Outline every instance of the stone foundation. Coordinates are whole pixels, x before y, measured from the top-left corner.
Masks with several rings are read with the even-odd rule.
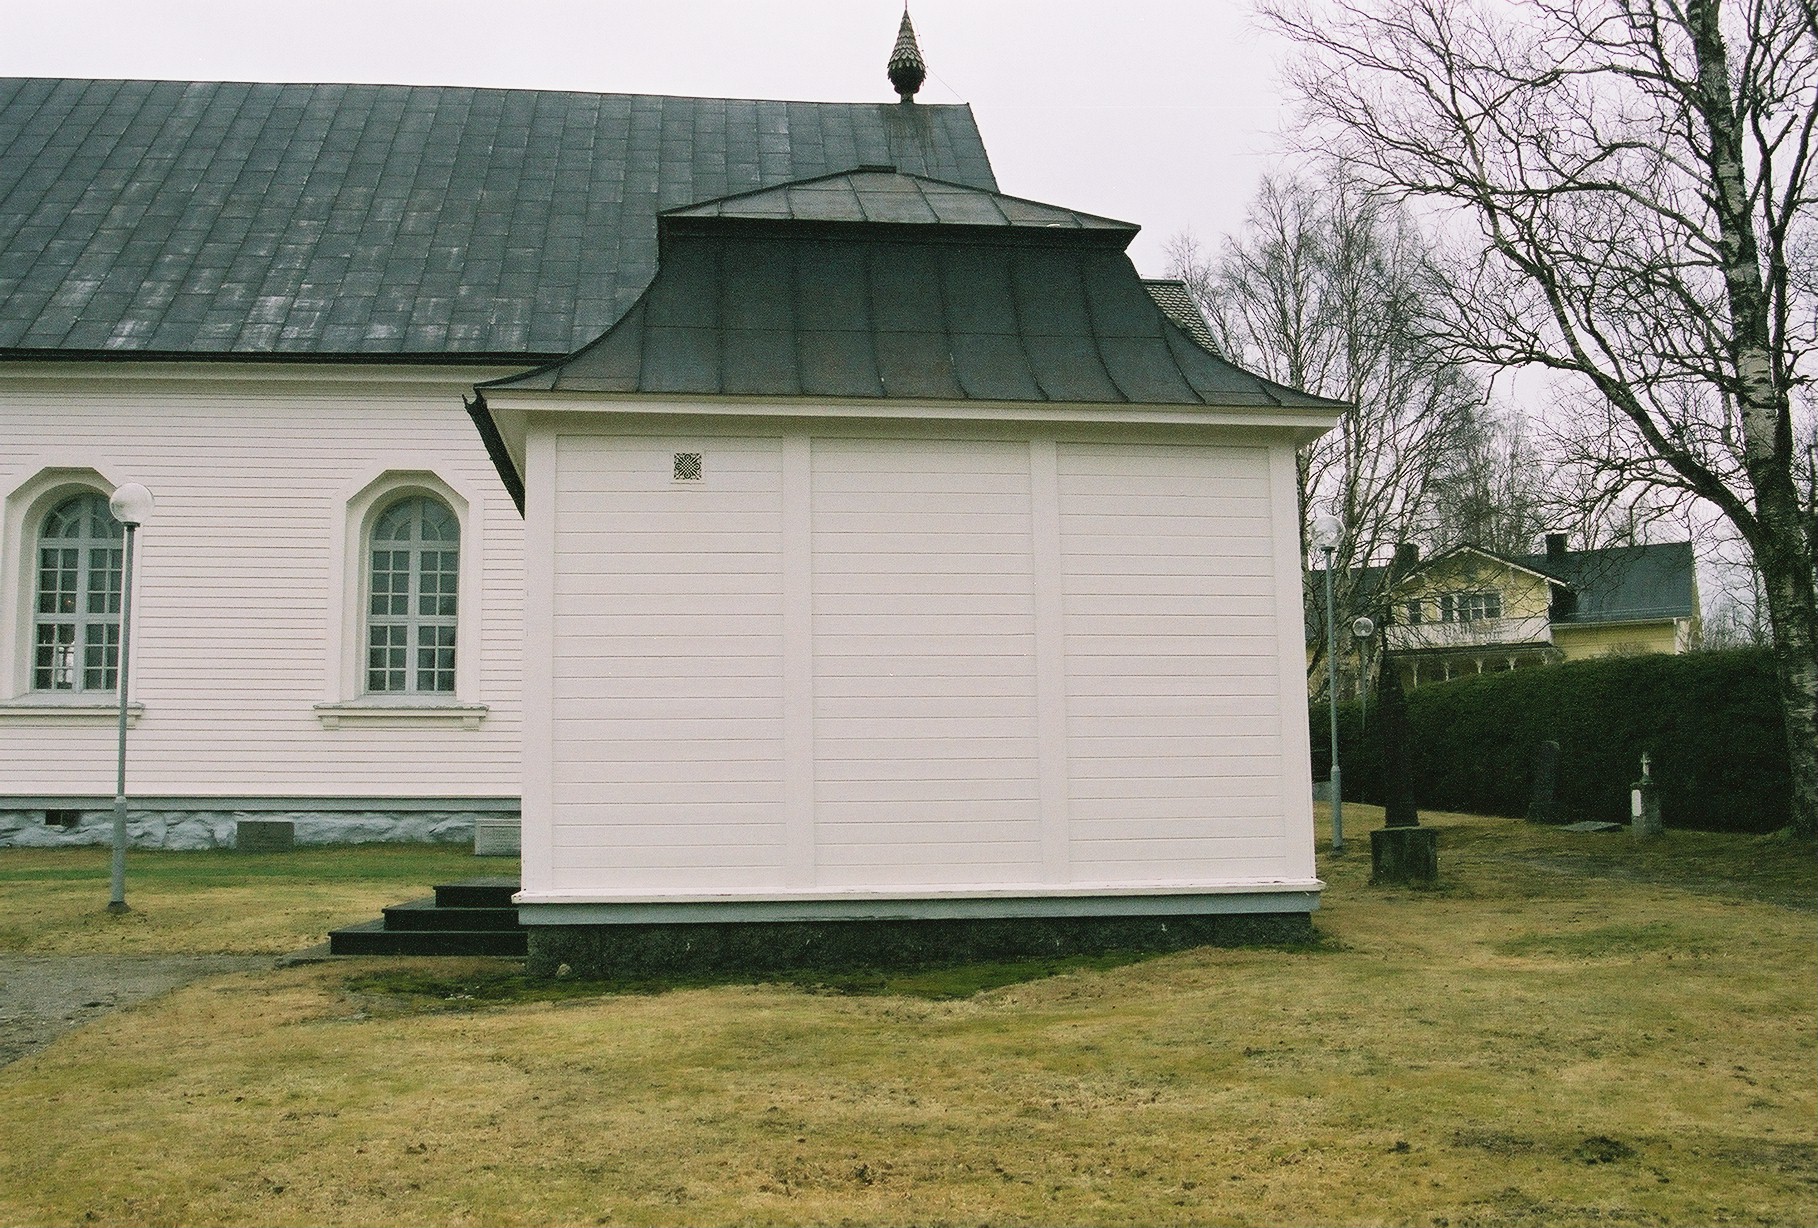
[[[236,830],[240,822],[291,822],[295,845],[389,842],[418,843],[467,843],[473,841],[478,823],[497,825],[502,817],[495,812],[436,811],[197,810],[143,810],[128,808],[128,835],[131,848],[193,850],[236,847]],[[0,846],[45,848],[112,843],[112,807],[64,811],[0,810]]]
[[[528,974],[541,977],[627,978],[735,970],[761,972],[813,968],[917,968],[973,962],[1129,951],[1164,952],[1199,946],[1289,945],[1310,942],[1314,935],[1309,914],[1299,912],[1115,917],[1034,917],[950,920],[805,921],[599,925],[529,925]]]

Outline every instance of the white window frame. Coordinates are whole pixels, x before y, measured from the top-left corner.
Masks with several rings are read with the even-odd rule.
[[[41,457],[39,463],[25,470],[28,475],[6,489],[0,513],[0,649],[0,720],[100,722],[117,719],[117,696],[113,690],[34,690],[32,685],[37,591],[38,534],[45,516],[57,505],[75,495],[94,494],[107,499],[119,484],[116,478],[89,465]],[[128,724],[136,725],[144,709],[137,700],[128,706]],[[130,632],[136,654],[143,621],[135,620]]]
[[[336,496],[336,522],[332,533],[326,675],[323,701],[313,706],[317,719],[328,730],[359,724],[389,725],[452,724],[475,730],[489,711],[480,690],[480,666],[484,552],[481,496],[430,471],[389,469],[363,476]],[[366,686],[367,626],[370,534],[378,517],[397,500],[412,496],[428,496],[444,504],[453,513],[460,530],[455,653],[455,688],[453,692],[368,692]]]
[[[370,537],[365,542],[367,601],[363,631],[365,655],[364,686],[367,697],[413,695],[453,696],[457,654],[455,644],[441,645],[442,631],[459,635],[459,523],[442,500],[410,491],[379,503]],[[452,609],[437,604],[435,613],[425,612],[424,603],[439,596],[439,579],[444,576],[448,542],[418,534],[429,529],[429,508],[438,520],[445,516],[455,524]],[[378,531],[402,510],[409,510],[408,537],[380,539]],[[432,662],[428,669],[433,685],[424,686],[424,649],[449,653],[447,666]],[[379,575],[394,577],[384,600],[395,607],[380,613]],[[375,666],[376,652],[397,653],[397,666]],[[375,686],[375,674],[397,677],[398,686]],[[401,635],[401,643],[376,644],[380,632]],[[378,561],[382,552],[389,563],[382,573]],[[425,637],[434,632],[437,643],[425,645]]]
[[[29,686],[33,693],[60,693],[89,697],[118,695],[119,635],[122,611],[120,586],[125,546],[125,530],[113,517],[107,495],[95,490],[76,490],[49,504],[30,527],[27,560],[34,573],[29,650]],[[71,590],[56,589],[71,598],[72,609],[47,612],[43,609],[46,553],[50,549],[75,555]],[[50,685],[45,685],[41,658],[42,634],[47,626],[69,629],[69,661],[50,667]],[[74,503],[86,508],[75,536],[52,539],[45,537],[52,514]],[[93,536],[90,532],[97,514],[120,530],[118,536]],[[98,669],[91,663],[90,654],[98,646],[101,654]],[[100,576],[96,574],[97,555],[106,552]],[[95,596],[101,596],[103,608],[98,612],[91,607]],[[99,681],[89,686],[90,674],[99,672]],[[67,679],[68,685],[56,685],[59,675]]]

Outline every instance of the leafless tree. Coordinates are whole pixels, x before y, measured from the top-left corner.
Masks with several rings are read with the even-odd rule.
[[[1322,149],[1336,148],[1376,186],[1418,199],[1455,226],[1471,257],[1457,269],[1451,323],[1459,356],[1505,368],[1540,367],[1565,374],[1596,394],[1601,411],[1584,434],[1605,486],[1687,493],[1717,508],[1746,543],[1760,571],[1790,743],[1793,829],[1818,836],[1818,611],[1811,498],[1795,481],[1795,386],[1811,380],[1818,316],[1813,307],[1818,221],[1812,171],[1818,114],[1818,0],[1514,0],[1278,0],[1267,15],[1305,50],[1294,75]]]
[[[1434,544],[1440,547],[1467,542],[1510,557],[1528,553],[1548,530],[1569,526],[1568,511],[1545,476],[1551,471],[1522,416],[1486,405],[1460,434],[1452,454],[1446,460],[1434,493]]]
[[[1338,168],[1317,182],[1289,177],[1265,178],[1241,235],[1229,238],[1214,257],[1187,236],[1169,245],[1173,275],[1185,279],[1205,313],[1223,355],[1278,382],[1352,403],[1339,427],[1299,453],[1303,543],[1311,515],[1330,510],[1347,528],[1334,556],[1335,605],[1343,639],[1354,616],[1371,608],[1380,574],[1365,565],[1386,559],[1397,542],[1432,542],[1441,516],[1436,490],[1484,431],[1484,390],[1461,363],[1436,351],[1426,325],[1439,291],[1429,241],[1406,213]],[[1324,681],[1324,595],[1315,592],[1308,614],[1317,631],[1311,665],[1317,686]],[[1316,551],[1308,562],[1324,565]]]

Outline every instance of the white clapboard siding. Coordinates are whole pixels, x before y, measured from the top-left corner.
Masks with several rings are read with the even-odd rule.
[[[1107,879],[1243,877],[1282,867],[1283,861],[1280,666],[1269,453],[1263,448],[1062,444],[1058,450],[1064,636],[1068,667],[1066,738],[1072,864],[1095,866]]]
[[[1298,667],[1299,622],[1284,634],[1281,508],[1292,499],[1286,449],[1198,440],[1165,445],[1007,435],[954,438],[869,427],[674,436],[616,432],[577,417],[548,436],[548,525],[531,524],[532,539],[554,542],[545,642],[551,645],[548,785],[526,816],[548,839],[527,840],[526,882],[565,897],[787,897],[802,892],[1029,892],[1307,881],[1311,819],[1288,795],[1304,786],[1304,761],[1287,752],[1285,686]],[[703,454],[701,482],[673,481],[674,452]]]
[[[559,436],[555,452],[553,637],[552,858],[549,880],[555,888],[734,890],[772,888],[781,880],[784,850],[781,450],[777,438],[673,438],[578,435]],[[697,483],[673,480],[675,453],[702,452],[703,476]]]
[[[968,886],[1037,881],[1040,876],[1040,820],[1034,690],[1034,591],[1028,446],[1021,442],[850,440],[813,440],[814,814],[819,883],[825,886],[929,884]]]
[[[130,733],[130,787],[136,795],[179,797],[514,797],[518,791],[521,730],[522,526],[460,402],[483,373],[452,371],[373,377],[334,368],[223,371],[175,378],[123,364],[104,374],[73,373],[51,385],[26,375],[0,376],[0,417],[9,425],[0,454],[0,487],[13,492],[45,468],[89,468],[116,482],[140,481],[154,493],[156,512],[140,534],[132,678],[144,715]],[[482,595],[478,626],[461,626],[462,652],[480,654],[474,684],[457,699],[490,709],[477,730],[448,725],[322,727],[313,706],[342,698],[329,645],[346,613],[329,605],[348,568],[342,548],[347,500],[385,471],[428,471],[470,498],[466,531],[479,546],[476,569],[460,577]],[[113,728],[107,724],[11,715],[0,722],[0,795],[107,795],[113,790]],[[28,652],[28,618],[18,618],[20,602],[29,602],[33,525],[0,546],[25,562],[23,591],[2,594],[18,652]],[[8,695],[17,690],[16,662],[7,662]]]

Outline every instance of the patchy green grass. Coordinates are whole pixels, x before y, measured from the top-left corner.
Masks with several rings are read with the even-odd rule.
[[[1818,1221],[1818,878],[1810,849],[1759,838],[1678,833],[1639,847],[1624,833],[1582,836],[1510,821],[1437,816],[1443,884],[1430,892],[1368,888],[1369,807],[1346,808],[1354,851],[1322,861],[1324,942],[1304,950],[1202,949],[1108,966],[1020,969],[1046,974],[970,990],[958,972],[857,987],[786,981],[670,987],[524,983],[508,961],[355,961],[218,977],[103,1019],[0,1072],[0,1116],[24,1144],[0,1152],[0,1222],[260,1224],[812,1223],[1143,1224],[1807,1224]],[[304,890],[270,878],[261,888],[276,900]]]
[[[134,850],[128,853],[126,896],[131,911],[118,917],[107,914],[111,850],[104,846],[0,850],[0,951],[69,954],[282,954],[324,942],[329,929],[375,917],[383,906],[426,895],[434,883],[519,871],[516,859],[476,858],[465,845],[364,845],[308,846],[278,853],[244,853],[233,850],[179,852]]]

